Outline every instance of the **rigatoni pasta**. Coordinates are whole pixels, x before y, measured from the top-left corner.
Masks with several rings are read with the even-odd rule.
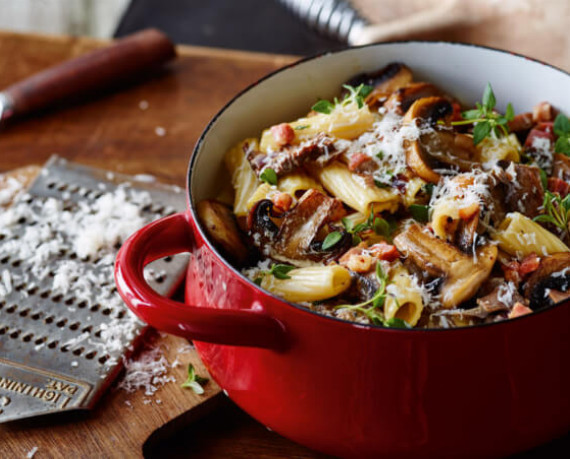
[[[411,70],[402,64],[393,64],[376,72],[353,77],[333,100],[319,100],[298,119],[269,126],[256,138],[245,139],[227,152],[225,160],[234,188],[233,211],[220,202],[205,200],[200,203],[200,217],[221,251],[231,257],[245,276],[267,291],[316,312],[341,319],[386,327],[459,327],[505,320],[570,299],[570,162],[558,137],[570,121],[563,115],[534,122],[516,123],[512,105],[507,103],[505,113],[498,113],[492,88],[488,84],[481,102],[464,111],[457,100],[432,84],[410,83]],[[376,88],[366,85],[371,82],[381,82]],[[528,122],[532,114],[522,114]]]

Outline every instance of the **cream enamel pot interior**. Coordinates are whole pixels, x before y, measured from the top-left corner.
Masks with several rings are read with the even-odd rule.
[[[398,330],[359,325],[321,316],[268,294],[244,277],[218,254],[197,221],[195,206],[200,199],[215,196],[226,176],[221,162],[228,148],[244,137],[258,136],[264,127],[303,115],[317,98],[332,98],[342,83],[358,73],[374,70],[396,60],[411,66],[417,79],[433,82],[469,105],[479,99],[487,82],[492,83],[501,111],[510,100],[518,112],[527,111],[544,99],[570,114],[570,76],[562,71],[527,58],[492,49],[448,43],[404,42],[374,45],[337,52],[306,60],[273,74],[239,94],[210,123],[199,140],[190,161],[188,177],[189,205],[187,212],[165,218],[142,229],[124,244],[117,259],[116,278],[121,296],[139,317],[161,330],[196,340],[196,347],[214,379],[238,405],[274,431],[317,450],[344,457],[411,456],[501,456],[530,448],[570,431],[570,303],[560,305],[503,323],[450,330]],[[158,296],[144,283],[143,266],[157,257],[185,251],[192,253],[187,274],[185,305]]]

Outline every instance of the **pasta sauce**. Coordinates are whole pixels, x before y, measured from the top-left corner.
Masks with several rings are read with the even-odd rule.
[[[335,100],[318,100],[302,118],[267,127],[258,138],[244,139],[227,152],[224,162],[232,178],[232,200],[222,197],[198,203],[199,218],[219,250],[257,284],[276,295],[320,313],[350,321],[392,327],[454,327],[506,320],[570,299],[570,120],[548,103],[540,102],[532,112],[516,114],[510,102],[502,114],[496,107],[496,97],[489,83],[476,107],[462,107],[458,100],[431,82],[414,81],[412,70],[398,62],[372,73],[357,75],[341,87]]]

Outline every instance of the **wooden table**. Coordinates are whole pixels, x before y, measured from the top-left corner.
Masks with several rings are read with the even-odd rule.
[[[179,59],[159,74],[142,79],[138,84],[93,100],[40,115],[10,126],[0,132],[0,171],[32,164],[41,164],[55,152],[66,158],[86,164],[131,174],[145,173],[157,176],[160,180],[184,186],[187,163],[194,144],[207,122],[235,93],[265,74],[293,61],[294,57],[268,55],[192,47],[179,47]],[[228,401],[226,404],[171,438],[160,440],[144,453],[149,457],[164,456],[166,451],[168,457],[217,457],[314,458],[322,456],[270,432]],[[0,88],[62,60],[75,56],[103,44],[93,40],[64,37],[43,37],[0,32]],[[541,448],[536,454],[550,454],[558,445],[568,449],[569,440]],[[76,457],[93,457],[78,444]],[[164,128],[164,135],[157,135],[157,128]],[[132,456],[139,456],[141,451],[132,451]]]

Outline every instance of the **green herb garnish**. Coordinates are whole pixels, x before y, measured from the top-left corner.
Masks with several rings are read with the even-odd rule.
[[[294,128],[294,130],[302,130],[310,128],[310,125],[299,125]]]
[[[430,207],[427,205],[411,204],[408,209],[413,219],[421,223],[425,223],[429,221],[429,213]]]
[[[427,183],[423,185],[422,184],[421,190],[429,196],[431,197],[433,194],[433,193],[435,186],[433,183]]]
[[[490,83],[488,83],[483,94],[482,103],[476,103],[476,109],[464,111],[462,114],[463,121],[450,122],[453,126],[461,125],[474,124],[473,133],[473,141],[474,145],[478,144],[485,138],[489,136],[496,138],[503,136],[508,136],[509,130],[507,123],[514,118],[514,110],[511,103],[508,103],[505,114],[502,115],[494,110],[496,103],[496,99]]]
[[[271,185],[277,185],[278,179],[276,172],[272,169],[268,167],[266,167],[261,173],[259,177],[260,179],[261,180]]]
[[[267,273],[268,274],[273,275],[275,278],[283,280],[287,279],[291,279],[291,278],[288,274],[291,270],[295,269],[295,267],[290,265],[282,264],[274,264]]]
[[[389,284],[389,280],[387,275],[384,271],[380,262],[377,262],[375,274],[379,284],[378,288],[372,297],[367,301],[354,305],[340,305],[333,308],[336,310],[341,309],[345,309],[359,312],[367,316],[371,323],[378,325],[382,325],[386,327],[403,328],[410,328],[412,327],[403,320],[394,318],[386,320],[384,315],[381,310],[386,300],[387,294],[386,288]]]
[[[379,160],[383,160],[384,158],[384,152],[381,150],[379,150],[377,154],[376,152],[376,156]]]
[[[209,380],[200,376],[196,374],[195,370],[192,364],[189,364],[188,369],[188,375],[187,380],[180,386],[183,388],[189,388],[193,390],[196,394],[201,395],[205,392],[202,386],[206,384]]]
[[[550,223],[554,225],[565,233],[569,232],[568,225],[570,218],[570,194],[563,198],[557,193],[553,193],[547,190],[545,194],[543,205],[544,214],[536,216],[533,220],[537,222],[541,222]]]
[[[359,244],[362,240],[359,233],[369,230],[373,230],[376,234],[384,236],[386,239],[390,240],[392,232],[394,231],[395,227],[393,223],[386,220],[381,217],[375,216],[372,209],[366,221],[360,223],[355,225],[349,218],[343,218],[342,222],[347,232],[352,235],[353,241],[353,245]]]
[[[342,233],[338,231],[333,231],[326,236],[322,243],[321,250],[326,251],[331,248],[335,246],[342,238]]]
[[[345,96],[341,102],[335,97],[333,102],[326,100],[320,100],[312,106],[312,110],[320,113],[329,114],[338,106],[345,106],[351,103],[356,103],[359,109],[363,107],[365,99],[374,88],[371,86],[361,84],[356,88],[346,84],[342,86],[349,91]]]
[[[556,135],[558,135],[558,138],[555,144],[555,151],[570,156],[570,120],[564,115],[560,113],[557,116],[554,122],[553,128]]]

